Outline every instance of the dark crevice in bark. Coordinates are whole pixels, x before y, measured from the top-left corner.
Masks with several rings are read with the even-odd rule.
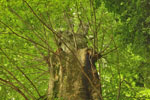
[[[60,98],[64,100],[101,100],[100,97],[101,93],[100,86],[100,80],[96,69],[95,62],[97,61],[92,54],[90,54],[88,49],[86,48],[73,52],[76,54],[76,57],[70,53],[66,53],[62,51],[60,54],[60,56],[52,59],[55,64],[53,64],[54,70],[56,70],[57,69],[57,71],[53,71],[54,73],[54,77],[58,76],[58,79],[54,79],[50,85],[54,85],[52,86],[48,86],[52,88],[53,89],[48,89],[50,94],[51,93],[54,95],[51,97],[50,98],[48,94],[49,99],[47,100],[52,100],[55,98]],[[89,78],[90,79],[92,83],[89,82]],[[95,88],[99,91],[97,91],[93,88]],[[66,59],[64,60],[59,60],[61,59]],[[80,63],[78,62],[79,60],[80,62]],[[84,75],[86,74],[87,76]],[[55,67],[59,67],[57,68]],[[79,59],[76,59],[77,58]],[[59,68],[59,71],[58,69]]]

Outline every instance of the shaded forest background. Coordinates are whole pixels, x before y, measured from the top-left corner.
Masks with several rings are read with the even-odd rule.
[[[69,19],[74,26],[73,28],[76,33],[81,23],[90,26],[86,36],[87,40],[88,48],[93,48],[96,52],[100,52],[104,56],[96,63],[96,67],[101,79],[102,89],[102,95],[104,100],[150,100],[150,0],[132,0],[128,1],[124,0],[25,0],[0,0],[0,100],[24,100],[24,98],[21,94],[21,91],[31,99],[36,98],[35,100],[42,96],[46,94],[48,88],[49,74],[48,68],[45,60],[48,55],[52,56],[59,49],[55,39],[54,31],[59,32],[63,32],[69,30]],[[56,98],[56,100],[61,100],[61,98]]]

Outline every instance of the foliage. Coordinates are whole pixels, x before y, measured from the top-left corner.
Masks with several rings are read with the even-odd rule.
[[[93,48],[97,52],[101,52],[103,56],[96,64],[101,78],[102,88],[102,95],[104,100],[150,100],[150,57],[150,15],[150,9],[149,11],[150,4],[148,0],[134,0],[130,1],[120,0],[25,0],[1,0],[0,3],[0,100],[24,100],[24,97],[17,92],[19,88],[28,98],[29,98],[34,100],[44,96],[46,94],[48,86],[49,74],[48,68],[45,60],[47,56],[51,56],[58,48],[57,43],[55,40],[55,36],[50,28],[52,27],[55,31],[64,31],[71,30],[69,25],[67,21],[68,20],[68,16],[72,18],[70,23],[74,23],[74,31],[77,32],[80,24],[80,18],[84,24],[88,24],[90,27],[87,38],[89,48]],[[9,82],[13,84],[16,87],[13,87],[9,84]],[[56,100],[61,100],[61,98],[56,98]],[[94,40],[93,40],[89,37],[94,37]],[[13,88],[17,87],[16,90]]]

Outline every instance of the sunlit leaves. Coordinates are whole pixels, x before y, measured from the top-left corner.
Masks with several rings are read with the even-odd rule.
[[[91,38],[97,32],[97,37],[96,51],[109,54],[103,57],[97,64],[97,70],[100,68],[104,100],[116,100],[117,94],[119,87],[119,81],[121,82],[120,99],[123,100],[136,100],[142,98],[149,98],[150,79],[149,56],[149,39],[150,31],[149,24],[150,22],[148,0],[132,0],[134,1],[106,0],[25,0],[31,6],[32,10],[27,5],[24,0],[0,0],[0,20],[7,25],[0,23],[0,48],[3,48],[0,52],[0,77],[8,80],[12,82],[17,86],[20,87],[10,74],[2,68],[6,68],[16,76],[19,81],[21,81],[38,99],[38,96],[34,88],[21,72],[18,71],[17,66],[29,77],[38,88],[38,89],[43,96],[47,92],[48,82],[49,75],[47,71],[48,69],[47,65],[44,60],[44,56],[51,54],[48,50],[56,51],[57,47],[54,41],[54,34],[49,30],[47,26],[51,26],[55,31],[64,31],[71,30],[70,26],[67,21],[67,17],[69,16],[74,27],[74,31],[77,32],[82,19],[83,25],[91,26],[89,28],[87,39],[89,48],[94,48],[94,42]],[[2,85],[0,87],[0,96],[2,100],[14,98],[20,100],[23,98],[13,90]],[[118,48],[111,53],[107,53],[114,48],[116,47]],[[45,25],[38,20],[40,19],[47,25]],[[5,52],[7,56],[4,54]],[[8,60],[7,55],[9,58]]]

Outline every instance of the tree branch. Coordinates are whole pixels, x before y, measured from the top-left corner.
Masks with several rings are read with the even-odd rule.
[[[2,84],[7,83],[5,84],[11,85],[9,86],[15,90],[25,98],[25,100],[29,100],[27,96],[25,96],[25,95],[19,88],[9,81],[5,80],[1,78],[0,77],[0,81],[3,82],[5,82]]]

